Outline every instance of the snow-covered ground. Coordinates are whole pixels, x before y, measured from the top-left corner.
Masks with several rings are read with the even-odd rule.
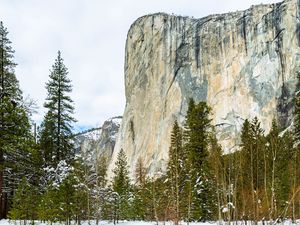
[[[119,225],[156,225],[158,224],[154,221],[151,222],[147,221],[118,221],[120,222],[116,224]],[[204,222],[206,223],[200,222],[192,222],[188,224],[191,225],[228,225],[228,222]],[[0,225],[24,225],[24,221],[19,222],[21,221],[9,220],[0,220]],[[291,220],[287,220],[281,223],[275,223],[276,224],[291,225],[296,224],[300,224],[300,220],[297,220],[297,222],[293,224]],[[109,221],[101,221],[97,224],[100,225],[113,225],[113,222]],[[43,223],[39,221],[35,221],[33,225],[48,225],[51,223]],[[231,222],[231,225],[246,225],[244,221],[242,222],[238,221],[240,222]],[[173,225],[173,222],[159,222],[158,225]],[[258,225],[269,225],[274,224],[274,222],[263,222],[265,223],[259,222]],[[89,225],[88,221],[83,221],[82,220],[81,225]],[[96,225],[96,221],[90,221],[90,225]],[[52,225],[64,225],[64,223],[52,223]],[[185,222],[181,222],[180,225],[187,225],[187,223]],[[31,221],[27,221],[26,224],[29,225],[31,224]],[[251,224],[250,220],[247,224],[247,225],[251,225]],[[77,225],[75,222],[71,224]]]

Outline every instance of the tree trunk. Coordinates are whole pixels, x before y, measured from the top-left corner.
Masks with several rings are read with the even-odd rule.
[[[294,196],[292,200],[292,221],[295,222],[295,198],[296,200],[295,193],[296,189],[297,177],[297,167],[298,169],[297,160],[297,150],[295,154],[294,165],[294,172],[293,187],[293,196]]]
[[[156,203],[155,188],[155,182],[153,177],[152,184],[152,199],[153,205],[154,215],[156,222],[157,225],[158,225],[158,219],[157,212]]]
[[[276,146],[272,146],[272,174],[271,191],[271,206],[270,219],[272,220],[276,217],[275,210],[275,204],[274,206],[275,202],[275,166],[277,154],[276,148],[278,147]]]
[[[266,152],[266,148],[264,148],[264,181],[265,197],[267,205],[267,208],[270,209],[269,199],[267,187],[267,167]]]
[[[180,205],[179,190],[179,173],[177,168],[178,168],[176,164],[176,175],[175,179],[176,185],[175,189],[176,191],[176,206],[175,225],[178,225],[178,221],[180,220],[179,203]],[[177,160],[178,162],[178,159]]]
[[[256,214],[256,208],[255,197],[254,182],[254,178],[253,163],[253,149],[251,145],[250,160],[251,158],[251,167],[250,171],[251,175],[251,181],[252,197],[252,201],[253,207],[252,205],[253,209],[252,207],[253,212],[252,212],[253,214],[253,218],[251,219],[254,219],[256,225],[256,219],[257,221]]]
[[[188,212],[187,225],[189,225],[189,224],[191,217],[191,205],[192,195],[191,184],[191,180],[189,180],[188,193]]]

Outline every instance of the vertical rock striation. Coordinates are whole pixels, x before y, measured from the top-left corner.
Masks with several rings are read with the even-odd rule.
[[[142,156],[151,176],[160,171],[164,171],[168,158],[168,151],[172,124],[175,119],[182,123],[187,109],[188,98],[192,97],[197,101],[207,101],[212,108],[212,115],[213,123],[217,128],[219,140],[225,151],[229,152],[235,149],[239,142],[239,133],[244,119],[258,117],[267,132],[270,128],[272,119],[276,118],[284,128],[289,125],[291,121],[292,98],[295,86],[295,73],[299,67],[300,47],[300,0],[287,0],[278,4],[253,6],[248,10],[218,15],[213,15],[199,19],[171,15],[160,13],[144,16],[135,21],[128,32],[126,47],[125,72],[126,106],[121,126],[113,155],[112,168],[117,154],[122,147],[125,151],[128,157],[132,173],[138,158]]]

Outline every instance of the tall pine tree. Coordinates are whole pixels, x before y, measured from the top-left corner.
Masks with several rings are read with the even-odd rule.
[[[130,217],[131,210],[130,197],[131,191],[128,167],[127,158],[125,153],[123,149],[122,148],[118,154],[117,159],[113,173],[114,173],[113,183],[112,184],[114,192],[118,193],[117,212],[117,219],[129,219]]]
[[[192,190],[192,196],[190,204],[190,212],[188,218],[193,220],[204,221],[213,219],[214,211],[216,207],[216,202],[213,181],[209,161],[209,153],[208,149],[209,137],[211,129],[211,120],[209,117],[210,113],[210,109],[206,103],[207,102],[200,102],[197,104],[192,100],[190,100],[186,118],[185,143],[185,149],[187,152],[187,164],[189,168],[189,178],[191,183],[189,185]]]
[[[8,209],[8,201],[12,193],[13,193],[21,179],[20,173],[24,172],[19,168],[27,163],[28,159],[28,149],[31,145],[30,141],[32,137],[30,130],[30,124],[26,108],[23,101],[22,95],[17,78],[16,78],[14,69],[16,65],[13,60],[14,51],[11,46],[11,43],[7,36],[8,32],[1,21],[0,26],[0,197],[0,218],[6,218]],[[19,164],[15,162],[19,160]]]
[[[63,62],[60,51],[58,51],[58,55],[52,68],[49,82],[46,83],[46,88],[48,93],[44,107],[48,110],[41,125],[40,134],[40,145],[43,152],[44,158],[46,165],[55,166],[62,160],[70,162],[73,157],[72,132],[72,124],[75,120],[72,115],[74,110],[73,102],[69,95],[72,90],[71,80],[67,77],[68,71]]]
[[[183,200],[183,193],[185,178],[184,170],[185,165],[185,161],[183,145],[182,130],[179,126],[176,120],[173,125],[171,136],[171,145],[169,151],[169,158],[167,170],[167,176],[168,186],[167,186],[171,212],[170,213],[173,220],[176,225],[178,224],[181,218],[181,209],[180,205]]]

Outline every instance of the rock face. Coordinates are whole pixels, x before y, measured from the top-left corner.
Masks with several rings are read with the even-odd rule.
[[[109,161],[112,157],[117,135],[119,130],[122,117],[114,117],[105,121],[102,127],[93,129],[77,134],[75,138],[75,145],[77,150],[77,154],[80,154],[83,158],[92,163],[96,163],[98,158],[104,155]]]
[[[213,124],[217,127],[219,141],[226,153],[235,149],[239,143],[239,133],[244,119],[257,116],[266,132],[270,129],[272,119],[277,119],[282,126],[287,127],[291,122],[291,99],[295,90],[296,72],[300,64],[300,23],[299,2],[295,0],[287,0],[278,4],[252,6],[249,10],[219,15],[213,15],[199,19],[170,15],[162,13],[144,16],[135,21],[128,32],[126,47],[125,72],[126,106],[112,161],[111,168],[120,149],[124,149],[128,157],[131,172],[133,172],[137,159],[142,156],[151,176],[160,170],[164,171],[168,158],[168,151],[172,124],[175,119],[182,123],[186,113],[188,100],[191,96],[197,101],[206,101],[212,108],[212,114]]]

